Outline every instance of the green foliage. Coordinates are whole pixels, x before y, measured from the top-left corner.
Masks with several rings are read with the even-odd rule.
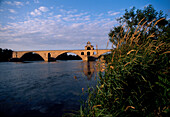
[[[148,5],[148,6],[143,9],[144,10],[138,9],[136,10],[134,6],[129,12],[126,8],[125,13],[122,17],[121,17],[116,20],[122,25],[116,26],[118,27],[113,27],[112,31],[111,29],[109,34],[110,40],[112,43],[113,41],[116,46],[119,39],[124,37],[126,31],[129,30],[130,30],[129,36],[133,36],[131,35],[134,34],[135,29],[140,25],[137,24],[141,21],[140,27],[142,24],[145,29],[145,27],[149,27],[148,29],[148,33],[145,33],[145,34],[141,32],[141,37],[143,38],[147,37],[154,32],[155,32],[155,36],[154,39],[162,39],[162,41],[170,41],[169,39],[170,35],[170,31],[169,27],[170,23],[166,20],[167,15],[164,15],[162,11],[157,12],[153,7],[152,5]],[[159,21],[156,25],[155,22],[156,22],[161,18],[165,18],[166,19]],[[123,25],[125,27],[120,36],[120,32]],[[149,24],[152,20],[153,22],[153,23],[149,25]],[[155,24],[155,26],[153,25]]]
[[[100,69],[99,74],[99,78],[98,85],[94,88],[89,88],[87,92],[88,92],[88,98],[81,108],[81,116],[121,116],[125,117],[132,116],[168,116],[170,104],[169,95],[170,88],[169,77],[169,67],[170,63],[169,59],[170,53],[170,42],[166,39],[170,37],[161,36],[161,38],[154,32],[152,32],[152,28],[160,22],[166,20],[163,18],[159,19],[159,21],[155,22],[149,19],[146,19],[150,22],[143,22],[146,17],[145,17],[138,23],[136,27],[132,26],[134,31],[126,30],[126,27],[121,27],[119,32],[117,38],[116,42],[112,41],[112,43],[116,45],[116,48],[112,51],[111,55],[108,59],[107,63],[103,62],[99,62]],[[130,16],[137,17],[136,14],[133,14],[133,9],[129,16],[127,15],[129,12],[125,12],[125,16],[128,20]],[[147,13],[150,15],[149,10],[156,12],[150,8]],[[150,24],[145,27],[145,23]],[[141,13],[140,17],[144,16]],[[142,12],[141,10],[137,12]],[[155,14],[154,17],[158,14]],[[111,37],[114,39],[114,36]]]

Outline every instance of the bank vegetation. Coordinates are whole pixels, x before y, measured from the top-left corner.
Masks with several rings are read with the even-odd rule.
[[[148,7],[144,8],[144,10],[136,10],[133,8],[129,11],[127,10],[123,17],[117,20],[123,24],[112,29],[109,34],[110,41],[113,46],[112,53],[107,58],[107,62],[98,61],[98,75],[99,81],[95,88],[89,87],[87,92],[88,94],[88,98],[84,103],[83,101],[80,110],[80,115],[83,116],[95,117],[100,116],[114,116],[112,117],[120,116],[124,117],[129,116],[168,116],[169,112],[170,103],[169,96],[170,85],[169,78],[169,69],[170,63],[169,59],[170,55],[170,35],[169,37],[170,32],[169,23],[166,19],[162,12],[157,13],[153,6],[149,5]]]

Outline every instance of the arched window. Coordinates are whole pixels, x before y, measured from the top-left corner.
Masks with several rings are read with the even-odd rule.
[[[81,52],[81,55],[84,55],[84,52]]]
[[[87,47],[87,50],[91,50],[91,48],[89,47]]]
[[[87,55],[90,55],[90,52],[87,52]]]

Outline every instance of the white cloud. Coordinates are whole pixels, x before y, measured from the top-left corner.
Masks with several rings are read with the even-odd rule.
[[[85,21],[90,20],[91,15],[87,15],[89,14],[86,12],[85,13],[73,14],[65,14],[62,18],[63,20],[68,21]],[[66,10],[66,12],[67,12],[67,11]]]
[[[48,8],[43,6],[39,7],[38,9],[36,9],[30,13],[32,16],[37,16],[42,15],[42,12],[47,12],[48,10]]]
[[[34,12],[29,13],[33,16],[36,16],[41,15],[41,11],[37,9],[35,9]]]
[[[90,15],[86,16],[85,15],[84,20],[90,20]]]
[[[72,28],[76,28],[81,26],[85,24],[83,23],[75,23],[71,25]]]
[[[39,7],[38,9],[43,12],[47,12],[48,10],[48,8],[43,6]]]
[[[0,12],[3,12],[5,10],[1,9],[0,8]]]
[[[57,15],[53,17],[59,18],[63,17],[61,16],[63,15]]]
[[[99,49],[100,48],[105,48],[106,46],[107,45],[103,45],[107,40],[107,35],[109,31],[109,30],[114,23],[115,22],[101,21],[95,21],[80,23],[72,23],[71,25],[63,22],[62,21],[56,22],[56,18],[52,19],[45,20],[35,18],[37,19],[32,20],[28,20],[23,22],[14,23],[10,23],[9,25],[5,27],[0,29],[1,30],[3,30],[3,33],[0,33],[0,41],[2,42],[0,45],[10,44],[14,44],[12,49],[19,50],[20,47],[22,51],[23,50],[27,48],[27,49],[33,49],[82,49],[85,47],[80,45],[84,45],[85,45],[87,41],[91,41],[93,45],[94,44],[98,44]],[[76,47],[72,45],[74,44],[79,45],[75,48]]]
[[[12,1],[6,1],[5,4],[11,5],[22,6],[25,5],[21,2],[17,1],[11,2]]]
[[[67,14],[76,13],[77,11],[77,9],[75,9],[67,11]]]
[[[64,9],[59,9],[60,12],[65,13],[66,13],[66,10]]]
[[[121,13],[120,12],[116,12],[110,11],[107,13],[111,16],[117,15]]]
[[[14,5],[21,6],[23,6],[23,3],[22,2],[14,1]]]
[[[13,9],[9,9],[8,8],[9,12],[14,13],[18,13]]]
[[[58,49],[83,49],[87,41],[90,41],[95,47],[96,43],[100,49],[104,49],[106,46],[109,31],[116,22],[117,21],[112,21],[108,18],[106,18],[102,17],[98,18],[99,16],[94,17],[89,13],[85,12],[83,13],[79,12],[69,13],[66,10],[66,15],[65,13],[61,13],[56,15],[52,17],[53,16],[46,17],[46,19],[42,19],[37,17],[31,17],[29,18],[25,21],[20,22],[10,23],[6,26],[0,27],[0,46],[8,48],[9,47],[15,50],[31,50]],[[33,12],[29,13],[33,16],[43,15],[42,7],[35,9]],[[9,18],[14,19],[14,16]]]

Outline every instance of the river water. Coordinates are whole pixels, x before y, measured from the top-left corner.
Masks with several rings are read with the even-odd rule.
[[[86,63],[88,62],[79,61],[73,60],[75,61],[68,61],[46,62],[32,62],[28,63],[10,62],[1,62],[0,65],[0,117],[9,116],[45,116],[43,117],[52,116],[61,116],[65,113],[75,113],[79,110],[80,106],[80,96],[82,93],[82,87],[85,91],[88,86],[95,86],[97,82],[95,79],[95,73],[94,65],[95,67],[95,62]],[[82,97],[86,98],[86,94]]]

